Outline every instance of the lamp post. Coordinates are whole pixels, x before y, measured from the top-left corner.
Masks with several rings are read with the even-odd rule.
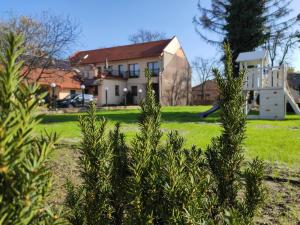
[[[141,87],[138,91],[139,97],[139,102],[141,102],[141,98],[142,90]]]
[[[106,104],[106,108],[108,105],[108,92],[109,88],[107,87],[105,87],[105,94]]]
[[[126,87],[123,89],[125,101],[124,100],[125,103],[125,107],[127,104],[127,93],[128,89]]]
[[[52,89],[52,109],[56,108],[55,107],[55,91],[56,83],[51,83],[50,86]]]
[[[80,87],[82,91],[82,107],[84,107],[84,94],[85,86],[83,83]]]

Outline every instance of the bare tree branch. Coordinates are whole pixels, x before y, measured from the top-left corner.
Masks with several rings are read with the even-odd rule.
[[[0,40],[4,37],[7,32],[12,31],[16,33],[24,35],[24,46],[25,50],[21,57],[21,59],[25,62],[22,76],[27,77],[33,69],[41,68],[40,76],[36,79],[38,80],[41,78],[42,74],[45,70],[56,66],[55,62],[70,53],[71,47],[77,40],[80,34],[79,24],[75,21],[68,17],[53,15],[44,11],[43,13],[36,17],[30,16],[12,16],[7,20],[0,20]],[[1,49],[6,46],[0,46]]]
[[[161,32],[153,32],[148,30],[142,29],[141,29],[136,32],[136,33],[129,36],[129,41],[132,43],[141,43],[160,40],[166,39],[166,34]]]
[[[196,73],[196,74],[194,77],[195,82],[196,82],[202,85],[201,87],[201,91],[200,96],[201,96],[201,100],[204,100],[205,94],[205,83],[213,78],[212,69],[218,66],[219,63],[216,60],[212,59],[207,59],[199,57],[196,57],[192,62],[192,67]]]

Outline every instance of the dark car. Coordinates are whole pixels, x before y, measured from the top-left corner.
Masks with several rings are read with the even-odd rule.
[[[72,95],[69,95],[64,98],[65,99],[59,100],[57,102],[57,106],[61,108],[72,107],[81,107],[82,105],[82,94],[76,94]],[[93,95],[88,94],[84,94],[84,106],[88,106],[90,103],[91,102],[95,101],[95,99]]]

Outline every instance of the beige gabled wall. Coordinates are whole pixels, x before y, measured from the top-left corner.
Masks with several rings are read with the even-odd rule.
[[[162,75],[160,79],[160,101],[162,105],[189,105],[191,102],[191,69],[188,61],[184,53],[182,48],[179,48],[174,55],[168,52],[164,52],[164,57],[163,59],[165,67],[163,71]]]

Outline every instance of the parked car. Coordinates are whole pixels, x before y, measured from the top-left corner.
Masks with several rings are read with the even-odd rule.
[[[57,102],[57,106],[61,108],[72,107],[81,107],[82,105],[82,94],[75,94],[73,95],[69,95],[64,98],[65,99],[59,100]],[[88,106],[90,103],[91,102],[96,102],[96,100],[93,95],[88,94],[84,94],[84,106]]]

